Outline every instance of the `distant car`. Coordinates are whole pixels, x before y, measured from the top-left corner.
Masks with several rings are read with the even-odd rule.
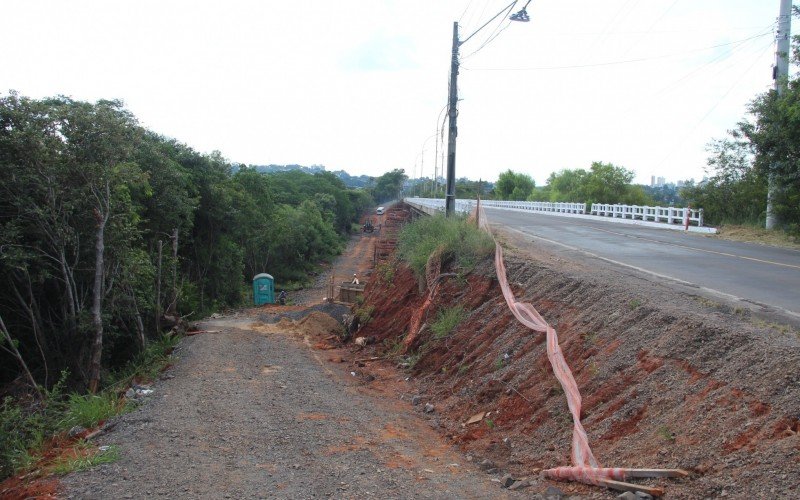
[[[382,206],[376,209],[376,214],[379,215],[383,215],[385,210],[386,209]]]

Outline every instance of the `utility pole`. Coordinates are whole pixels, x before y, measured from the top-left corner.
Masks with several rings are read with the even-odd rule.
[[[448,111],[449,125],[447,163],[447,177],[445,207],[446,217],[450,217],[454,214],[455,202],[455,171],[457,127],[457,103],[458,97],[457,80],[459,65],[458,57],[460,44],[458,30],[458,22],[453,22],[453,34],[451,68]]]
[[[780,0],[780,11],[778,23],[777,45],[775,66],[773,71],[774,87],[778,97],[782,96],[786,90],[788,78],[791,25],[791,16],[792,0]],[[778,221],[774,211],[773,202],[779,187],[774,173],[770,173],[767,199],[766,220],[766,229],[774,229],[777,225]]]

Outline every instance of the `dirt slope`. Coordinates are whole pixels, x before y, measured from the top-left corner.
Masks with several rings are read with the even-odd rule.
[[[757,325],[741,313],[699,297],[681,294],[648,278],[587,262],[568,260],[532,246],[529,252],[511,251],[507,260],[509,279],[516,287],[516,295],[531,301],[558,331],[563,350],[583,394],[583,421],[596,457],[606,466],[689,469],[689,479],[650,481],[649,485],[664,485],[667,498],[799,498],[800,490],[800,339],[796,331],[777,325]],[[564,396],[549,367],[542,337],[523,328],[511,315],[501,295],[491,262],[486,262],[468,276],[446,278],[431,304],[426,305],[410,270],[399,267],[390,281],[374,282],[367,289],[366,306],[374,309],[371,320],[358,334],[377,338],[374,353],[397,352],[416,312],[429,324],[442,308],[462,305],[470,314],[450,337],[436,340],[426,329],[412,348],[413,372],[420,380],[424,400],[435,404],[437,426],[466,452],[493,460],[504,469],[523,476],[540,469],[569,464],[571,423]],[[594,492],[596,488],[563,483],[558,486],[572,492]],[[464,425],[468,418],[480,412],[492,412],[480,423]]]

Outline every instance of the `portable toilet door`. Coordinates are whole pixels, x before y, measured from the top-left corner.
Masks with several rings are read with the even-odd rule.
[[[256,306],[275,303],[274,288],[274,278],[270,275],[266,273],[257,274],[253,279],[253,284],[254,302]]]

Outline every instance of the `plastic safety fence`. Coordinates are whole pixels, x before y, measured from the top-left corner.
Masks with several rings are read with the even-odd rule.
[[[495,238],[496,251],[495,256],[496,273],[505,299],[513,315],[524,325],[534,331],[546,334],[547,355],[555,375],[564,390],[573,421],[572,446],[571,456],[572,466],[555,468],[543,471],[548,478],[577,481],[595,485],[606,486],[608,480],[623,480],[628,476],[627,469],[615,468],[601,468],[591,450],[586,432],[580,420],[582,400],[577,384],[559,346],[556,330],[548,324],[531,303],[517,301],[508,282],[502,248]],[[494,238],[484,211],[479,206],[478,215],[481,228]]]

